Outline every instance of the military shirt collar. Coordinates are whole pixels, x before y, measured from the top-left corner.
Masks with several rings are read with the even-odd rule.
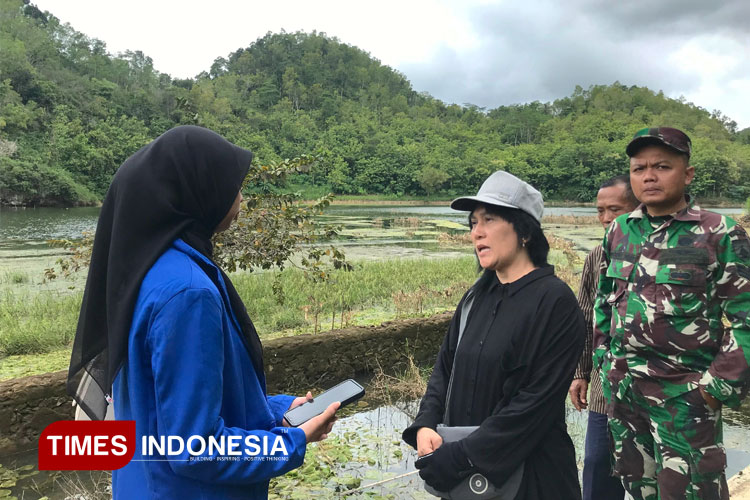
[[[675,213],[671,215],[674,220],[694,222],[700,222],[700,208],[691,195],[686,194],[685,199],[687,203],[687,206]],[[627,219],[643,219],[647,214],[646,207],[642,202],[635,210],[628,215]]]

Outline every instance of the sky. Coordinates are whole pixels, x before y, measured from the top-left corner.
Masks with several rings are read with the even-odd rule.
[[[710,111],[718,110],[738,123],[739,130],[750,125],[750,1],[652,0],[526,0],[520,1],[462,0],[384,0],[366,2],[354,0],[277,1],[227,0],[197,1],[189,0],[32,0],[40,9],[48,11],[77,30],[105,42],[111,54],[137,49],[153,59],[155,68],[176,78],[192,77],[209,69],[213,61],[252,43],[268,32],[318,31],[360,48],[405,75],[417,92],[425,91],[447,103],[472,104],[488,109],[504,105],[537,101],[545,102],[570,95],[576,87],[619,82],[626,85],[646,86],[674,98],[683,98]]]

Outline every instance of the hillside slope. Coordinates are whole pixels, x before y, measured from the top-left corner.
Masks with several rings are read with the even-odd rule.
[[[294,181],[299,185],[311,187],[311,192],[332,191],[336,193],[451,196],[474,191],[490,172],[502,167],[535,184],[548,198],[581,201],[591,200],[601,179],[627,170],[624,146],[635,130],[645,126],[668,125],[684,128],[693,138],[698,175],[691,191],[699,196],[743,201],[750,193],[750,147],[747,130],[737,133],[735,123],[721,115],[647,89],[619,83],[575,89],[570,96],[547,103],[536,102],[485,110],[469,105],[446,104],[412,88],[406,76],[380,63],[364,51],[321,33],[270,33],[222,58],[193,79],[176,80],[154,69],[152,59],[139,51],[110,55],[102,41],[90,38],[46,12],[17,0],[0,0],[0,203],[20,205],[70,205],[95,202],[103,197],[114,172],[125,158],[159,134],[178,124],[199,124],[215,130],[237,143],[253,150],[261,163],[312,153],[320,158],[317,168]]]

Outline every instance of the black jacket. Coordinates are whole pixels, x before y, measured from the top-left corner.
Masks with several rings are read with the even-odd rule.
[[[577,499],[581,497],[574,447],[567,431],[565,417],[565,398],[583,346],[585,333],[583,317],[574,294],[569,286],[556,277],[552,265],[535,270],[514,282],[501,285],[494,272],[486,272],[475,286],[475,296],[454,365],[458,335],[460,312],[466,297],[460,302],[440,350],[415,422],[403,432],[403,439],[416,448],[416,431],[422,427],[434,428],[443,420],[445,398],[452,368],[456,370],[450,404],[450,425],[481,425],[480,429],[463,440],[462,447],[474,467],[496,485],[502,484],[521,462],[525,461],[524,476],[518,499]]]

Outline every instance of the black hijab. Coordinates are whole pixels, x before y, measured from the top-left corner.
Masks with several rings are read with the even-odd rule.
[[[212,131],[194,126],[181,126],[170,130],[128,158],[117,171],[104,200],[99,218],[68,374],[67,390],[91,419],[104,419],[114,378],[126,359],[133,312],[143,278],[155,262],[178,237],[209,258],[213,257],[210,238],[233,204],[249,169],[252,153],[231,143]],[[239,296],[228,277],[221,271],[229,295],[231,307],[241,327],[245,343],[255,368],[262,379],[262,347],[256,331]],[[218,285],[218,275],[205,265],[208,276]]]

